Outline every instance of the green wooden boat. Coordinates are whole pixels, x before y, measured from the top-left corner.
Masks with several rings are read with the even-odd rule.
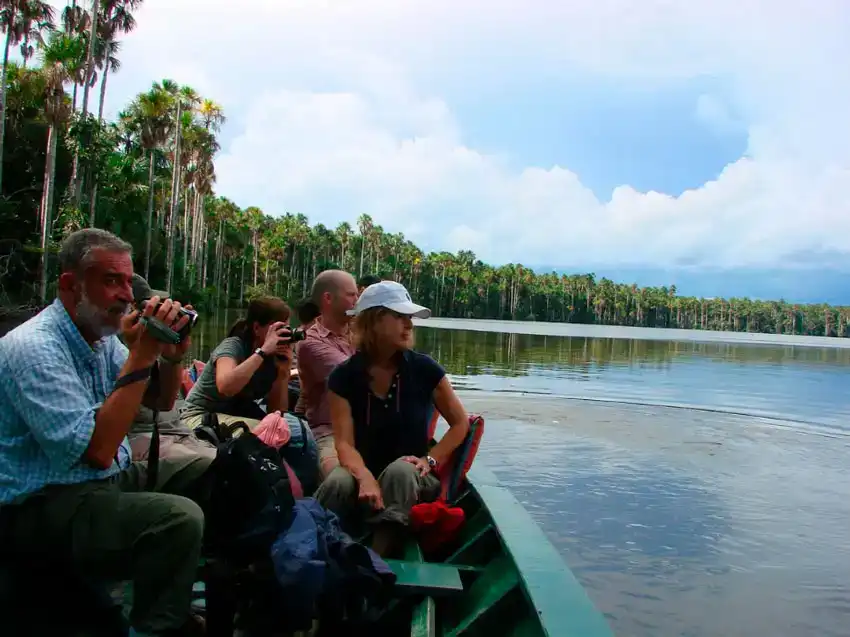
[[[455,503],[465,510],[467,520],[459,537],[440,560],[427,561],[415,541],[408,542],[403,559],[386,560],[397,575],[396,590],[397,598],[371,634],[382,637],[467,637],[490,636],[521,637],[614,637],[605,619],[595,607],[558,552],[525,509],[485,466],[478,464],[470,470],[463,491]],[[205,609],[204,584],[196,584],[197,610]]]
[[[470,468],[465,489],[456,504],[465,510],[467,520],[456,547],[440,562],[425,562],[415,544],[409,545],[405,561],[390,561],[398,577],[397,588],[410,591],[410,629],[402,634],[418,637],[440,636],[571,637],[613,637],[612,633],[603,615],[595,607],[556,549],[525,509],[485,466],[478,464]]]

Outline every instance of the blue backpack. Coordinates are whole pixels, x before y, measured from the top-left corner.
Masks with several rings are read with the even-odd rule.
[[[331,628],[335,622],[345,621],[348,628],[356,627],[359,621],[367,624],[387,606],[396,577],[389,565],[371,549],[356,542],[342,530],[337,515],[323,507],[314,498],[303,498],[295,502],[291,524],[285,532],[279,534],[271,549],[271,556],[275,577],[281,588],[281,616],[286,617],[287,627],[292,630],[309,629],[313,616],[321,616],[324,630],[331,629],[330,634],[339,634]]]
[[[311,495],[319,485],[319,457],[317,444],[310,428],[303,419],[288,412],[283,414],[291,434],[289,441],[278,450],[281,456],[292,469],[300,481],[305,495]]]

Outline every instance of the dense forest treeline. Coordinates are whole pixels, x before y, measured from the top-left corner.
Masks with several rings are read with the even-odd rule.
[[[519,264],[488,266],[469,251],[425,253],[401,234],[386,232],[365,213],[334,228],[309,223],[303,214],[270,215],[255,207],[243,208],[214,193],[217,135],[225,119],[221,106],[189,87],[164,79],[139,95],[111,122],[102,118],[109,76],[120,69],[121,36],[135,28],[134,14],[142,0],[93,0],[84,7],[71,0],[60,16],[41,0],[0,0],[0,26],[5,36],[0,102],[0,306],[36,305],[52,298],[56,247],[66,233],[88,225],[109,228],[135,247],[135,267],[157,287],[164,287],[204,308],[240,306],[255,294],[270,293],[292,300],[306,294],[314,276],[325,268],[340,267],[357,274],[374,273],[403,282],[418,301],[431,307],[437,316],[511,319],[836,336],[846,336],[850,308],[733,298],[704,299],[677,295],[675,287],[639,287],[585,274],[537,273]]]

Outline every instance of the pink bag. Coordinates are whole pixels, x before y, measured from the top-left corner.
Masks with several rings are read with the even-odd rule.
[[[253,432],[262,442],[278,450],[289,442],[291,434],[288,424],[280,411],[275,411],[265,416]],[[281,458],[281,461],[288,474],[293,495],[297,499],[303,497],[303,490],[300,481],[289,464]]]
[[[276,449],[278,449],[289,442],[291,435],[288,423],[279,410],[265,416],[253,432],[262,442]]]

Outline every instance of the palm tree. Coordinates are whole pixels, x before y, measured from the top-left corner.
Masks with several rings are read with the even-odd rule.
[[[156,151],[163,147],[173,128],[174,124],[171,114],[173,99],[160,85],[154,84],[150,91],[139,95],[128,111],[121,116],[125,126],[136,133],[145,152],[149,157],[148,199],[144,272],[145,279],[150,276],[150,271],[155,183]]]
[[[106,93],[107,81],[110,71],[117,72],[120,68],[120,61],[117,56],[120,49],[120,42],[116,39],[119,33],[128,33],[135,28],[136,23],[131,11],[137,9],[142,0],[103,0],[97,27],[97,37],[95,43],[94,64],[102,70],[98,110],[98,123],[102,122]],[[90,188],[90,210],[89,225],[93,227],[95,223],[97,192],[97,182],[93,178]],[[87,90],[84,94],[84,114],[87,107]]]
[[[43,32],[55,29],[53,8],[45,3],[37,2],[27,2],[28,11],[21,13],[21,35],[20,53],[23,61],[22,67],[26,68],[28,61],[35,55],[35,46],[44,46]]]
[[[189,86],[179,87],[176,83],[163,81],[163,89],[167,91],[173,96],[176,106],[173,153],[173,167],[169,221],[167,233],[168,246],[167,265],[167,276],[166,285],[169,290],[173,285],[174,260],[175,256],[175,238],[180,200],[180,194],[182,181],[181,177],[184,166],[181,160],[182,146],[181,142],[184,129],[192,125],[192,118],[194,110],[200,101],[199,95]]]
[[[100,21],[99,10],[99,0],[92,0],[92,7],[89,15],[87,39],[87,48],[84,62],[81,67],[81,76],[77,81],[83,85],[83,102],[81,112],[81,121],[85,124],[88,114],[88,104],[89,90],[96,80],[94,55],[98,40],[98,25]],[[75,150],[70,187],[75,208],[80,208],[82,192],[82,172],[80,168],[80,145],[90,143],[87,135],[85,139],[79,140]]]
[[[0,192],[2,192],[3,162],[3,155],[5,134],[7,79],[9,56],[11,46],[24,42],[22,49],[24,56],[24,66],[33,49],[28,43],[32,40],[38,42],[42,41],[41,31],[53,29],[54,10],[49,4],[40,0],[0,0],[0,26],[6,35],[2,71],[0,75]]]
[[[83,42],[79,39],[62,34],[54,33],[42,51],[43,63],[43,71],[45,78],[45,117],[49,126],[45,165],[43,191],[39,217],[41,228],[41,270],[40,297],[43,303],[47,301],[48,256],[49,240],[51,234],[56,152],[60,126],[67,121],[71,113],[71,108],[64,87],[72,78],[69,68],[82,52]]]
[[[106,91],[107,79],[110,72],[117,72],[121,66],[117,58],[117,53],[121,47],[117,38],[119,34],[127,34],[135,29],[136,23],[133,13],[140,5],[142,0],[102,0],[102,8],[99,20],[97,49],[95,55],[97,67],[102,69],[98,114],[98,120],[102,119]]]

